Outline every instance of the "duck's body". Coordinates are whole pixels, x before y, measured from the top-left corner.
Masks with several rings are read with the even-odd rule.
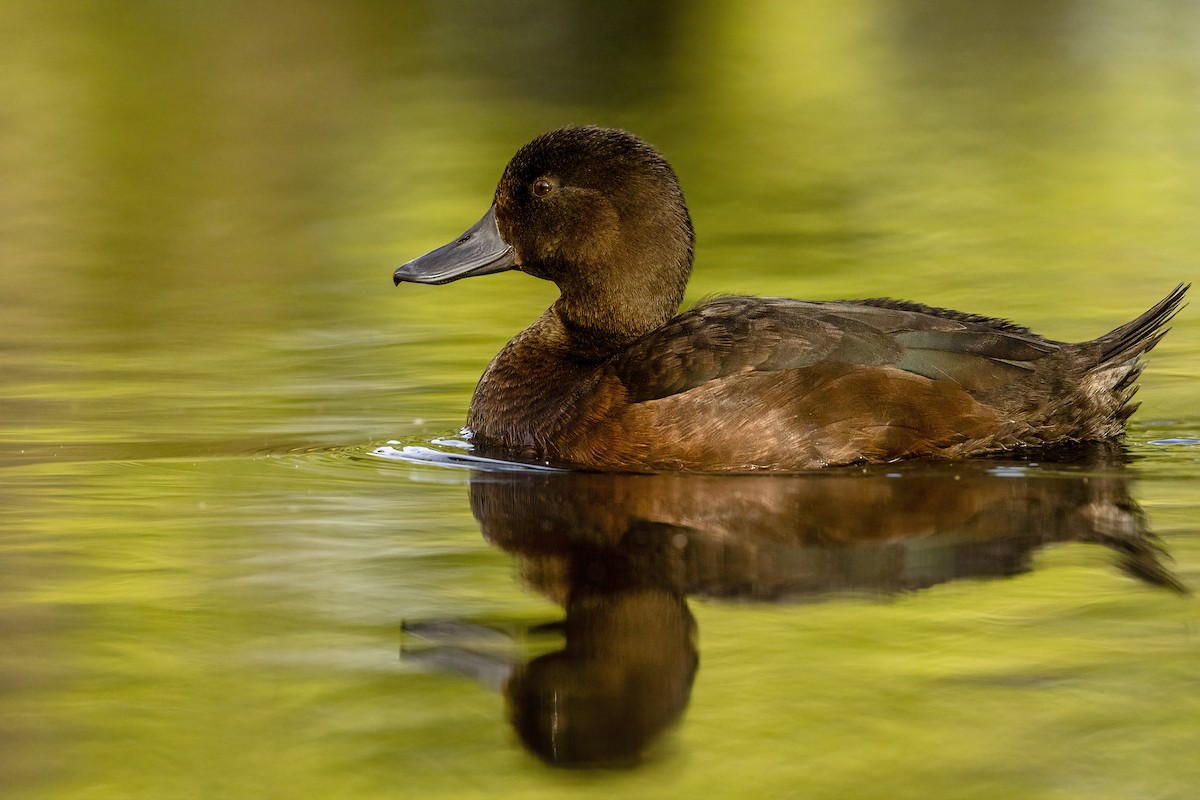
[[[781,298],[727,297],[701,304],[602,360],[577,359],[568,331],[553,308],[506,346],[485,372],[472,401],[468,424],[479,448],[517,458],[602,468],[720,470],[790,470],[917,457],[964,457],[1117,437],[1131,411],[1138,356],[1152,345],[1160,325],[1179,301],[1177,292],[1133,323],[1097,340],[1076,344],[1052,342],[1003,322],[888,301],[814,303]]]
[[[782,298],[721,297],[675,316],[691,267],[692,229],[675,176],[659,154],[629,133],[597,128],[572,128],[547,134],[521,149],[504,172],[492,210],[460,239],[396,270],[396,281],[441,282],[513,268],[555,281],[563,292],[558,301],[496,356],[474,391],[468,422],[476,447],[487,453],[577,467],[640,470],[682,469],[704,471],[792,470],[919,457],[957,458],[1120,437],[1141,368],[1139,358],[1156,344],[1187,290],[1180,287],[1137,319],[1089,343],[1058,343],[1001,320],[889,300],[810,302]]]

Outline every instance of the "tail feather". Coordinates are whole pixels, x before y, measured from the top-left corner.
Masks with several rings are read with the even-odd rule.
[[[1102,347],[1097,363],[1097,368],[1109,367],[1133,360],[1153,349],[1167,332],[1164,328],[1181,308],[1190,284],[1180,284],[1162,300],[1138,317],[1097,339],[1095,343]],[[1140,373],[1140,368],[1136,368],[1123,378],[1122,383],[1128,386]]]
[[[1162,300],[1135,319],[1096,339],[1081,344],[1079,353],[1090,366],[1085,367],[1077,397],[1086,398],[1086,402],[1071,405],[1083,439],[1104,439],[1119,436],[1139,404],[1131,400],[1138,391],[1136,383],[1144,368],[1141,357],[1155,347],[1167,332],[1165,327],[1180,309],[1190,284],[1181,284]]]
[[[1121,377],[1117,383],[1113,386],[1113,391],[1123,391],[1128,390],[1128,396],[1132,397],[1137,390],[1136,382],[1140,377],[1144,370],[1145,366],[1144,362],[1138,361],[1132,365]]]

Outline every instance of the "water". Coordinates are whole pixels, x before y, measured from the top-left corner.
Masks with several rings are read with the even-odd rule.
[[[1200,243],[1200,12],[1188,3],[865,3],[589,4],[153,4],[8,3],[0,12],[0,355],[0,795],[39,798],[626,796],[1179,798],[1200,788],[1196,601],[1169,586],[1200,587],[1196,312],[1185,308],[1146,371],[1125,459],[1097,453],[1084,463],[923,466],[790,479],[622,478],[462,469],[455,441],[474,382],[493,353],[553,299],[552,288],[516,273],[433,287],[390,286],[393,267],[458,233],[481,214],[507,157],[534,134],[571,121],[624,125],[659,145],[679,171],[700,237],[689,302],[719,290],[820,298],[890,295],[1012,318],[1056,339],[1090,338],[1138,314],[1182,280],[1194,280]],[[547,738],[537,698],[557,692],[573,711],[556,719],[577,727]],[[599,770],[554,767],[629,744]]]

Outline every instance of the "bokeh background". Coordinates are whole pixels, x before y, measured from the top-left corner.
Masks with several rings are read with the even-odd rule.
[[[686,719],[641,769],[611,773],[552,772],[515,743],[498,694],[466,678],[417,668],[396,655],[401,619],[455,618],[523,625],[556,616],[555,605],[520,583],[506,554],[485,544],[468,508],[465,472],[372,459],[374,447],[456,435],[477,377],[501,344],[554,300],[553,287],[514,273],[439,287],[391,286],[393,267],[459,234],[485,210],[506,159],[530,137],[570,122],[624,126],[659,146],[680,175],[699,235],[690,301],[721,290],[823,299],[888,295],[1014,319],[1056,339],[1089,339],[1132,317],[1196,273],[1200,241],[1200,6],[1188,0],[681,2],[84,2],[7,0],[0,12],[0,793],[51,798],[599,796],[1181,798],[1200,786],[1195,602],[1132,582],[1094,548],[1075,544],[1046,551],[1034,573],[1004,583],[958,583],[887,603],[858,599],[811,605],[696,603],[702,662]],[[1151,360],[1130,438],[1134,491],[1186,582],[1200,582],[1196,495],[1200,326],[1186,309]]]

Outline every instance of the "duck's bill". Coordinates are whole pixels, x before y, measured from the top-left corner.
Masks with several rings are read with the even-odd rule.
[[[494,273],[517,268],[511,247],[501,236],[497,228],[494,204],[482,219],[455,240],[400,266],[394,273],[394,283],[409,282],[431,284],[442,284],[463,278]]]

